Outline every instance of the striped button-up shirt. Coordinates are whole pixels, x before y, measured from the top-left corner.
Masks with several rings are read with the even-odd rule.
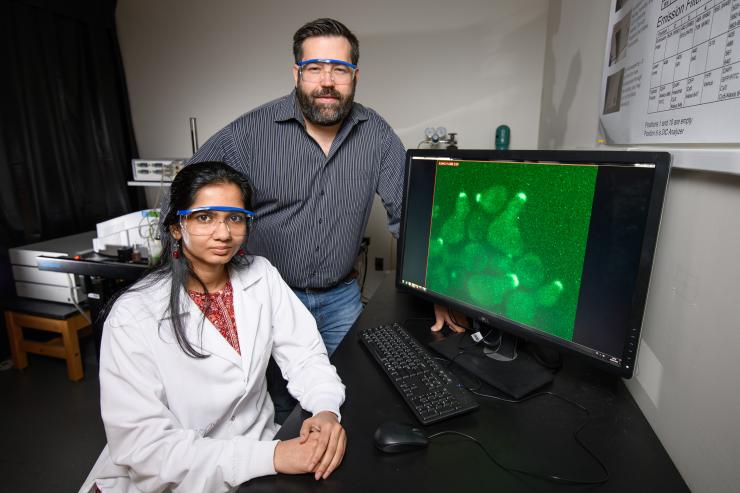
[[[404,174],[405,150],[400,140],[387,123],[374,111],[356,103],[339,130],[327,156],[308,133],[294,92],[289,95],[268,103],[241,116],[210,138],[188,162],[222,161],[245,174],[254,188],[253,206],[256,217],[246,246],[250,253],[266,257],[273,263],[290,286],[296,288],[323,288],[333,286],[349,274],[358,253],[376,192],[387,210],[390,233],[397,237],[399,228]]]

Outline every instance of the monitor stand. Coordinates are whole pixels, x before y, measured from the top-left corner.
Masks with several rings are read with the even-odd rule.
[[[430,347],[466,370],[486,383],[516,399],[520,399],[553,381],[553,372],[539,363],[528,352],[517,350],[522,342],[514,336],[489,326],[473,326],[487,336],[478,343],[467,333],[454,334],[442,340],[429,343]]]
[[[482,344],[483,354],[487,357],[497,361],[508,362],[515,360],[519,356],[517,351],[520,340],[516,337],[491,327],[480,328],[478,322],[474,322],[473,327],[480,333],[486,332],[486,336],[479,342]]]

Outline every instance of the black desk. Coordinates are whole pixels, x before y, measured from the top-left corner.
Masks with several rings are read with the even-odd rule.
[[[621,380],[590,368],[578,358],[567,357],[553,384],[544,389],[559,393],[585,406],[592,416],[586,417],[576,408],[550,396],[539,397],[524,404],[508,404],[480,397],[480,410],[424,428],[429,434],[445,430],[454,430],[477,437],[500,462],[526,470],[584,479],[599,479],[603,471],[576,442],[572,434],[585,419],[589,422],[579,436],[606,465],[610,473],[608,483],[598,486],[566,486],[509,473],[494,465],[475,444],[461,438],[446,436],[434,439],[426,449],[393,455],[381,453],[374,448],[373,433],[381,422],[393,420],[419,425],[391,384],[359,342],[358,329],[395,321],[401,322],[423,342],[432,341],[435,335],[428,330],[432,309],[430,305],[395,289],[392,278],[388,277],[331,359],[346,386],[346,400],[342,408],[342,423],[348,433],[348,447],[343,463],[328,480],[316,482],[311,475],[294,476],[280,475],[255,479],[243,485],[239,491],[260,492],[294,492],[306,491],[353,492],[442,491],[447,492],[510,491],[607,491],[612,492],[651,491],[680,492],[689,490],[655,434]],[[302,420],[309,416],[296,408],[278,434],[278,439],[297,437]]]

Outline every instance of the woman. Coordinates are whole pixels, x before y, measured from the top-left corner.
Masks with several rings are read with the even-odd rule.
[[[313,473],[316,479],[325,478],[341,463],[347,439],[338,419],[345,389],[328,359],[313,318],[266,259],[244,255],[251,218],[251,190],[244,177],[223,163],[198,163],[183,168],[172,182],[169,207],[162,221],[163,258],[154,270],[115,301],[105,321],[100,362],[101,407],[108,443],[80,491],[192,491],[203,492],[230,491],[251,478],[276,473]],[[266,388],[265,371],[271,354],[278,363],[292,393],[312,416],[303,423],[299,438],[283,441],[272,440],[279,427],[273,421],[274,409]]]

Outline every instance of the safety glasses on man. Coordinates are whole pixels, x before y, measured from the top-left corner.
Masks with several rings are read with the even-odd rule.
[[[180,216],[180,223],[184,230],[190,234],[196,236],[209,236],[213,234],[220,223],[225,224],[230,234],[235,237],[239,237],[246,236],[249,226],[254,218],[254,212],[241,208],[225,206],[206,206],[185,210],[178,210],[176,215]]]
[[[325,74],[329,74],[331,80],[334,84],[341,85],[349,84],[353,81],[357,67],[356,65],[342,60],[332,59],[309,59],[298,63],[300,78],[306,82],[314,83],[321,82]]]

